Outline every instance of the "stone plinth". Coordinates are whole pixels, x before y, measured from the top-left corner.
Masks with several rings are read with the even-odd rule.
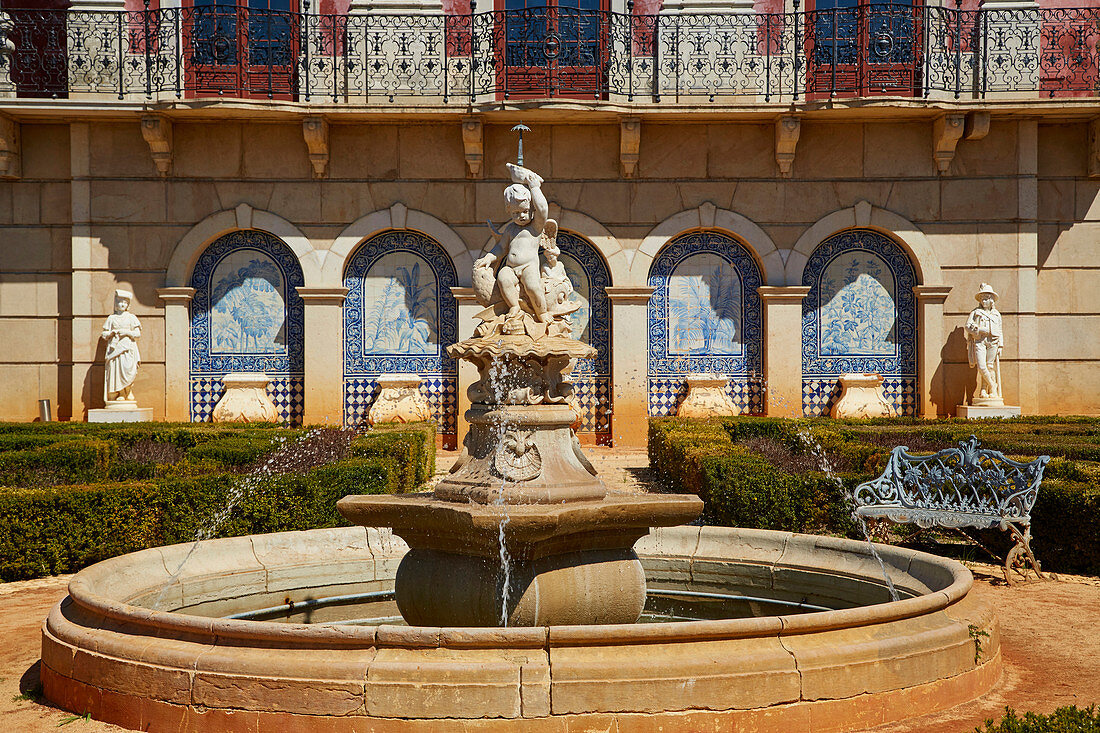
[[[728,393],[729,378],[725,375],[713,374],[691,374],[686,378],[688,393],[676,412],[678,417],[702,418],[740,415],[741,411],[733,402]]]
[[[138,408],[136,402],[115,402],[110,404],[105,408],[89,409],[87,419],[88,423],[111,423],[145,422],[153,420],[153,408]]]
[[[368,423],[373,424],[392,422],[405,423],[431,420],[432,415],[428,401],[420,392],[419,388],[422,380],[418,374],[383,374],[378,379],[379,393],[368,413]]]
[[[1000,404],[1002,405],[958,405],[956,412],[956,416],[960,418],[970,419],[989,418],[1000,418],[1019,417],[1021,414],[1021,406],[1011,406]]]
[[[876,373],[847,373],[840,376],[841,394],[830,410],[830,415],[834,418],[858,418],[889,417],[895,413],[885,398],[883,390],[883,377]]]
[[[227,374],[222,381],[226,391],[213,410],[212,417],[213,422],[277,422],[279,417],[275,406],[267,390],[271,380],[264,372],[241,372]]]

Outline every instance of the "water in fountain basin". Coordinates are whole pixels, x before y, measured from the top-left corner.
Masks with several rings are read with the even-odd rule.
[[[359,431],[355,428],[340,428],[324,427],[313,429],[289,443],[284,435],[273,439],[280,445],[274,452],[268,455],[258,467],[252,469],[231,486],[224,504],[199,529],[186,554],[160,590],[153,608],[161,608],[165,594],[172,585],[177,582],[185,566],[201,542],[215,537],[218,531],[241,502],[265,481],[290,473],[299,473],[346,457],[352,440]]]

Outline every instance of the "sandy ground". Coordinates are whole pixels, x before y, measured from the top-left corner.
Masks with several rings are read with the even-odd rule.
[[[1049,582],[1034,582],[1009,589],[992,566],[973,563],[976,580],[973,592],[994,602],[1001,622],[1005,673],[1000,684],[986,696],[944,712],[873,729],[874,733],[969,733],[989,718],[999,719],[1007,705],[1019,711],[1051,712],[1059,706],[1100,704],[1100,579],[1062,575]],[[32,694],[37,685],[41,625],[51,606],[64,597],[69,576],[62,576],[0,585],[0,706],[0,724],[4,733],[33,733],[57,730],[61,724],[67,733],[95,733],[124,730],[116,726],[81,719],[38,700]],[[643,492],[653,483],[644,451],[614,451],[600,447],[585,448],[612,492]],[[446,472],[457,453],[440,452],[438,459],[440,473]]]

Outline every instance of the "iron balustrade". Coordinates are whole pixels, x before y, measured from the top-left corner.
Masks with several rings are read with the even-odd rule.
[[[777,102],[881,95],[945,99],[980,99],[1006,95],[1038,97],[1097,96],[1100,8],[972,10],[889,3],[864,3],[818,11],[639,15],[557,6],[448,15],[333,15],[313,13],[306,1],[300,13],[216,3],[179,8],[87,12],[9,8],[0,13],[0,97],[74,98],[107,95],[131,101],[221,97],[365,104],[457,104],[553,97],[595,100],[705,103],[738,100]]]

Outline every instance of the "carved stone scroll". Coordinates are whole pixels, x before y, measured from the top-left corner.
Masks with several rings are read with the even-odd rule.
[[[791,176],[792,167],[800,134],[800,118],[793,116],[782,116],[776,120],[775,133],[775,154],[781,177],[787,178]]]
[[[329,125],[325,119],[318,117],[308,117],[303,120],[303,135],[308,151],[315,178],[323,178],[329,159]]]
[[[141,130],[144,138],[149,146],[154,163],[161,176],[167,176],[171,168],[172,160],[172,139],[171,122],[165,118],[153,115],[146,115],[141,118]]]
[[[956,147],[965,130],[966,114],[946,114],[936,119],[933,128],[933,155],[938,171],[942,174],[946,174],[955,155]]]
[[[6,116],[0,116],[0,178],[12,179],[21,177],[21,151],[19,123]]]
[[[621,173],[624,178],[633,178],[635,174],[640,152],[640,140],[641,122],[639,118],[623,118],[620,122],[620,153]]]
[[[462,120],[462,135],[464,150],[464,155],[468,171],[468,178],[483,178],[482,166],[483,160],[483,125],[479,117],[467,117]]]

